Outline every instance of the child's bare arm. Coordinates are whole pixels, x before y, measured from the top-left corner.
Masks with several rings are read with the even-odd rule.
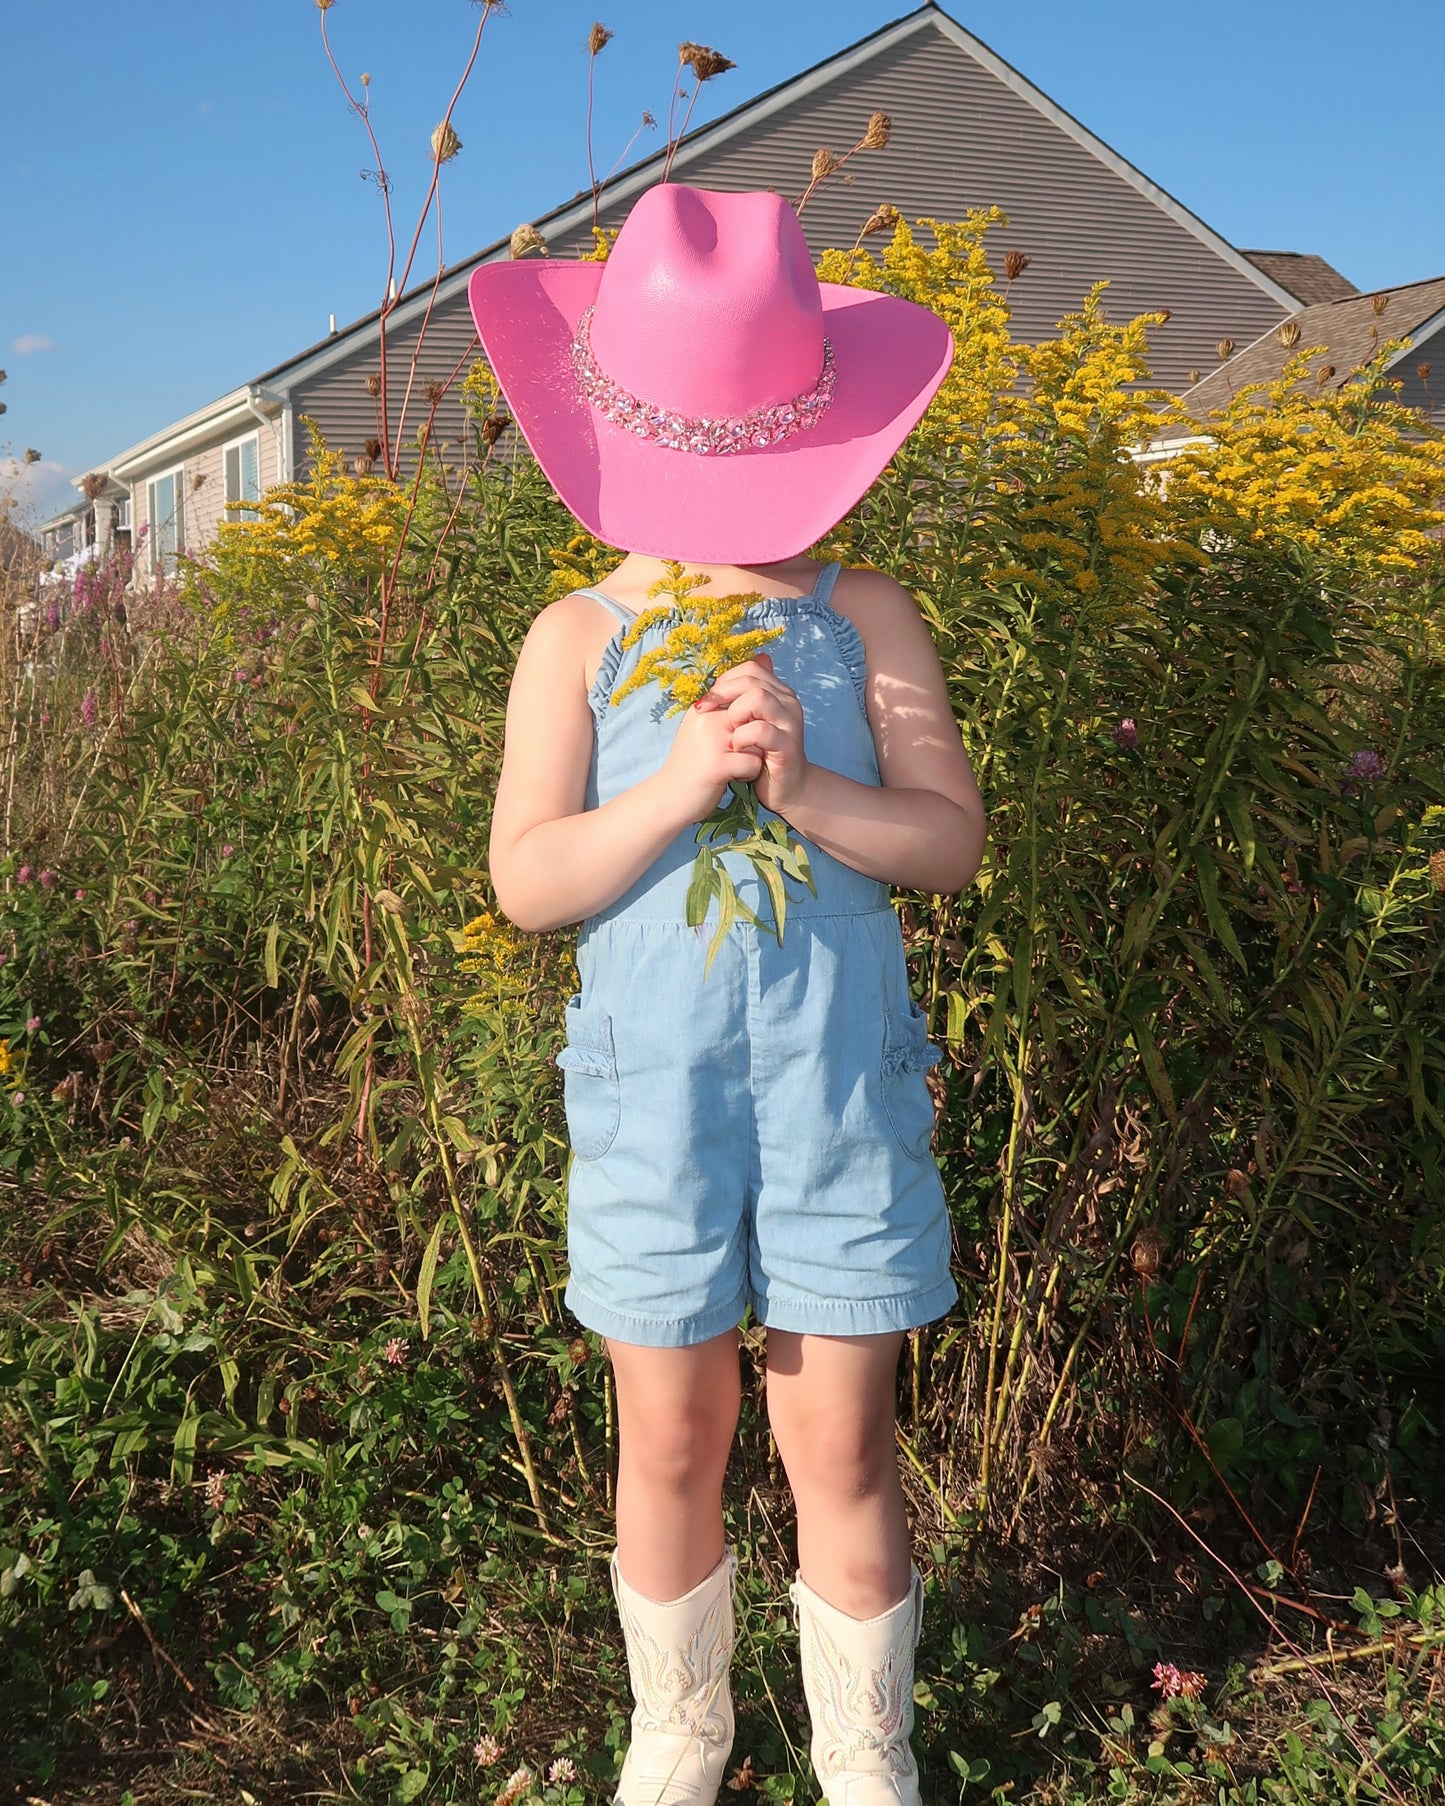
[[[491,876],[499,907],[521,929],[540,931],[583,920],[617,899],[641,876],[682,828],[712,812],[730,778],[753,779],[762,768],[757,754],[727,750],[728,726],[723,716],[687,710],[666,763],[656,774],[594,810],[583,807],[594,732],[583,663],[585,599],[569,598],[539,614],[522,648],[509,694],[504,757],[496,798],[490,844]]]
[[[712,703],[732,724],[734,746],[760,752],[764,768],[757,785],[759,798],[802,834],[852,868],[900,887],[946,893],[966,888],[978,870],[986,837],[986,814],[952,712],[936,648],[911,596],[890,578],[875,572],[849,572],[844,575],[849,613],[864,642],[868,673],[867,706],[883,787],[862,784],[807,760],[797,695],[773,676],[770,661],[763,656],[726,674],[712,689]]]

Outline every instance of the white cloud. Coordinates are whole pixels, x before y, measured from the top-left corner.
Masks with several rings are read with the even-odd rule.
[[[81,500],[80,493],[73,487],[73,479],[85,474],[84,467],[68,467],[56,460],[43,458],[28,464],[7,451],[0,454],[0,497],[14,497],[16,518],[22,526],[32,527]]]
[[[18,356],[26,356],[55,349],[54,343],[46,334],[23,334],[12,342],[12,349]]]

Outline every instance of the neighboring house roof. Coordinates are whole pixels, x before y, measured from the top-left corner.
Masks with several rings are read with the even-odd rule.
[[[1388,340],[1409,339],[1410,343],[1392,357],[1386,367],[1401,378],[1412,373],[1427,342],[1445,329],[1445,275],[1430,280],[1359,294],[1305,308],[1261,336],[1185,392],[1181,402],[1196,419],[1223,408],[1244,386],[1276,380],[1290,357],[1315,346],[1325,348],[1312,367],[1317,375],[1325,367],[1332,371],[1318,386],[1339,388]],[[1279,335],[1284,326],[1298,327],[1298,337],[1288,346]]]
[[[1303,307],[1339,300],[1360,292],[1352,283],[1320,256],[1298,252],[1246,250],[1242,254],[1292,294]]]

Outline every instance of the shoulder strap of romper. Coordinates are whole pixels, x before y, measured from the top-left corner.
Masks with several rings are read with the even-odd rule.
[[[825,566],[819,575],[812,593],[815,599],[825,604],[829,602],[833,588],[842,570],[842,565],[838,562],[832,562]]]
[[[635,618],[635,614],[613,599],[606,596],[596,589],[587,587],[573,593],[587,596],[597,602],[621,625],[630,624]]]

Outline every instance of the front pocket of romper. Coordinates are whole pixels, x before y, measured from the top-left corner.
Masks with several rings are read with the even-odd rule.
[[[616,1137],[620,1120],[620,1086],[613,1043],[611,1017],[604,1011],[582,1009],[579,996],[570,999],[564,1014],[565,1044],[555,1059],[564,1076],[564,1104],[569,1140],[575,1157],[585,1160],[596,1159],[606,1152]]]
[[[941,1060],[941,1053],[927,1039],[926,1018],[918,1006],[910,1004],[908,1012],[885,1011],[881,1082],[884,1105],[897,1140],[907,1156],[920,1161],[928,1154],[935,1120],[934,1106],[925,1076],[927,1069]]]

